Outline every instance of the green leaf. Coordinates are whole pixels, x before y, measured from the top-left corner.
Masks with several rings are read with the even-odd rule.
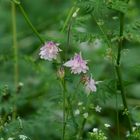
[[[108,2],[107,1],[107,6],[112,9],[115,10],[119,11],[123,13],[126,13],[128,9],[128,4],[126,2],[119,0],[112,0]]]
[[[134,42],[140,42],[140,19],[138,20],[137,20],[131,24],[126,25],[126,27],[124,35],[126,39]]]

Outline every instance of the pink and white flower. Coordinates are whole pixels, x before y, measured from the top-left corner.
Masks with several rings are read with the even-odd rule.
[[[95,80],[91,78],[93,77],[91,76],[90,78],[89,76],[85,82],[85,90],[87,94],[88,94],[92,92],[96,92],[97,91],[96,84]]]
[[[45,43],[43,47],[41,47],[40,52],[39,54],[41,59],[43,59],[47,60],[52,61],[52,60],[57,58],[58,54],[61,50],[62,49],[58,48],[59,44],[57,43],[55,43],[51,41],[50,41],[46,43]]]
[[[64,66],[72,68],[71,69],[71,73],[78,74],[83,73],[81,72],[85,73],[88,71],[86,70],[90,70],[89,69],[87,65],[87,61],[82,59],[81,53],[77,54],[75,54],[75,56],[70,60],[65,63],[64,62]]]

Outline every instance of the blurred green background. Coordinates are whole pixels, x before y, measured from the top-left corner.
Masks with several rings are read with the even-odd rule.
[[[14,83],[14,59],[12,27],[11,4],[10,0],[0,0],[0,101],[0,118],[7,118],[11,113],[15,104],[17,107],[17,115],[21,118],[23,125],[23,129],[19,132],[19,120],[9,121],[4,128],[1,128],[0,135],[6,138],[17,135],[18,133],[26,135],[33,140],[57,140],[61,139],[62,131],[62,92],[60,84],[56,74],[57,66],[47,61],[40,60],[38,55],[41,44],[38,38],[34,34],[25,21],[18,7],[16,7],[17,11],[16,17],[17,23],[18,56],[18,67],[19,71],[18,75],[20,84],[24,84],[17,95]],[[92,94],[88,97],[84,92],[83,86],[81,84],[75,94],[75,89],[81,76],[76,76],[68,74],[67,81],[69,93],[73,95],[75,100],[72,102],[73,110],[79,109],[78,102],[83,102],[83,107],[85,107],[88,102],[87,110],[82,112],[89,112],[89,116],[84,129],[84,139],[87,140],[87,132],[92,130],[95,127],[102,128],[110,139],[117,140],[116,117],[116,99],[118,99],[118,109],[120,124],[120,134],[123,140],[126,132],[127,120],[121,115],[123,107],[120,93],[116,94],[115,87],[115,70],[112,63],[112,54],[116,54],[117,44],[115,41],[117,37],[119,27],[118,12],[104,5],[103,0],[98,0],[94,2],[93,9],[93,15],[98,22],[103,22],[103,28],[112,42],[112,50],[108,47],[104,36],[96,23],[85,10],[79,1],[78,6],[81,8],[79,14],[72,24],[70,36],[70,51],[66,54],[68,60],[76,52],[82,52],[83,57],[89,61],[90,72],[97,81],[103,81],[98,87],[97,92]],[[140,45],[140,0],[131,0],[129,6],[125,20],[125,41],[122,53],[122,68],[123,78],[127,95],[127,99],[132,117],[133,124],[136,122],[140,122]],[[61,49],[66,48],[67,44],[67,29],[63,32],[61,32],[69,12],[75,1],[65,0],[22,0],[21,2],[30,19],[41,35],[46,41],[52,40],[60,43]],[[74,127],[71,119],[69,117],[66,132],[66,139],[73,140]],[[89,107],[99,105],[102,107],[101,113],[96,112]],[[76,116],[76,120],[80,126],[84,115],[80,114],[79,116]],[[111,124],[111,128],[107,129],[103,127],[105,122]],[[87,9],[92,10],[92,7],[87,7]]]

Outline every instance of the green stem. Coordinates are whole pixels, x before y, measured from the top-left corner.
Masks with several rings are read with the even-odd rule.
[[[45,42],[43,38],[41,37],[39,33],[30,20],[26,12],[22,6],[20,2],[15,2],[14,0],[10,0],[14,3],[17,4],[19,8],[27,23],[34,33],[38,38],[42,44],[45,44]]]
[[[15,3],[12,3],[12,10],[11,8],[12,12],[11,10],[12,14],[12,24],[13,38],[13,44],[14,58],[14,78],[15,88],[17,88],[18,82],[18,53],[17,40],[17,36],[16,21],[16,7]]]
[[[82,122],[81,129],[80,127],[78,138],[79,140],[83,140],[83,133],[84,127],[86,123],[87,119],[84,118]]]
[[[44,44],[45,43],[43,38],[42,38],[37,30],[33,25],[28,17],[28,16],[21,4],[17,5],[19,6],[20,10],[26,21],[29,26],[35,34],[39,39],[42,44]]]
[[[75,6],[73,6],[70,10],[67,17],[65,21],[62,29],[61,32],[65,32],[64,31],[68,24],[70,20],[75,9]]]
[[[118,51],[116,63],[116,68],[115,66],[116,70],[116,73],[117,75],[120,88],[122,99],[124,107],[124,109],[128,111],[128,106],[127,104],[125,92],[122,78],[122,73],[120,67],[121,53],[121,52],[123,45],[123,41],[122,36],[123,38],[124,23],[124,14],[122,13],[120,13],[120,35],[119,33],[120,38],[118,46]],[[125,115],[127,116],[128,120],[129,130],[131,134],[132,132],[132,126],[130,116],[130,114]]]
[[[99,28],[104,37],[106,41],[108,46],[109,46],[111,49],[112,45],[109,39],[108,38],[108,37],[105,32],[103,28],[102,29],[101,25],[98,24],[97,20],[93,15],[92,13],[91,15],[92,19],[93,19]]]
[[[73,109],[70,99],[69,97],[68,99],[68,103],[70,112],[72,119],[74,125],[75,131],[76,132],[78,128],[78,125],[76,121],[74,116]]]
[[[117,118],[116,116],[117,126],[117,131],[118,139],[120,140],[120,133],[119,122],[119,118],[118,105],[118,95],[116,93],[116,114]],[[116,83],[116,85],[117,85],[117,84]]]
[[[67,92],[66,88],[66,84],[64,79],[62,79],[61,84],[62,82],[63,94],[63,129],[62,140],[66,139],[65,138],[65,134],[66,124],[66,92]]]
[[[12,16],[12,23],[13,37],[13,43],[14,57],[14,79],[15,87],[17,90],[18,84],[18,76],[19,78],[18,69],[18,51],[17,40],[17,36],[16,21],[16,7],[15,3],[10,4],[12,5],[12,10],[11,8]],[[16,118],[16,114],[17,112],[16,109],[17,111],[16,104],[16,94],[14,97],[14,103],[13,108],[12,117],[15,121]]]
[[[107,35],[105,31],[104,32],[104,28],[100,25],[98,24],[97,20],[93,15],[92,13],[91,16],[92,20],[96,23],[100,31],[104,37],[107,44],[110,49],[112,50],[112,44]],[[112,64],[114,64],[115,57],[112,53]]]

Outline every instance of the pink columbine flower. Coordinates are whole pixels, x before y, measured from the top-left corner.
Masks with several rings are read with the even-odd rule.
[[[72,68],[71,69],[71,73],[78,74],[82,73],[80,72],[86,73],[89,68],[88,67],[86,64],[87,64],[87,61],[82,59],[81,53],[77,54],[75,54],[74,58],[73,58],[65,63],[64,62],[64,66]]]
[[[51,61],[54,59],[56,59],[58,54],[61,50],[62,49],[58,48],[59,44],[57,43],[55,43],[51,41],[46,43],[45,43],[43,47],[41,47],[40,52],[39,54],[41,59],[43,59]]]
[[[92,92],[96,92],[97,91],[96,84],[95,80],[91,78],[93,77],[91,76],[90,78],[89,76],[85,82],[85,90],[87,93],[88,94]]]

